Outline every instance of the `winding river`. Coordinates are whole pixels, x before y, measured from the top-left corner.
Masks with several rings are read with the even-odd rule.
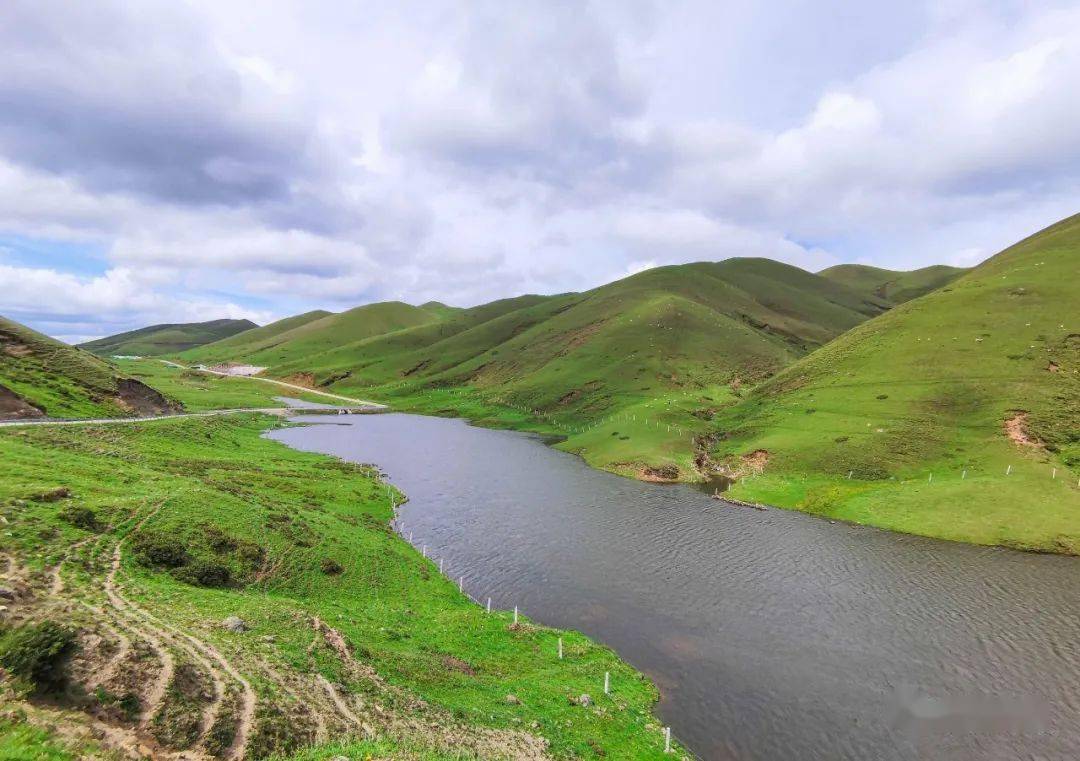
[[[763,512],[727,505],[688,487],[645,484],[594,470],[573,456],[551,449],[535,436],[473,427],[463,421],[398,414],[344,417],[302,416],[293,419],[313,424],[274,431],[271,436],[294,447],[379,465],[410,498],[401,513],[404,534],[445,560],[449,577],[464,576],[466,591],[550,625],[580,630],[604,642],[654,679],[664,695],[657,712],[678,738],[704,759],[1076,759],[1080,750],[1080,560],[941,542],[837,523],[776,509]]]

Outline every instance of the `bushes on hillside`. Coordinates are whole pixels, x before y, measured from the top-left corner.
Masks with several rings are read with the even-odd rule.
[[[134,550],[137,561],[148,567],[159,569],[174,569],[184,566],[190,561],[190,557],[184,544],[179,538],[156,532],[144,532],[137,535],[134,541]]]
[[[232,572],[228,566],[218,561],[197,560],[174,572],[174,576],[180,580],[198,586],[217,588],[226,587],[232,584]]]
[[[98,520],[96,513],[90,508],[83,506],[70,506],[58,514],[60,519],[77,528],[96,533],[100,531],[102,527]]]
[[[62,663],[75,647],[75,631],[55,622],[46,620],[41,622],[25,624],[0,634],[0,666],[12,676],[24,681],[37,691],[44,693],[61,691],[67,682]]]

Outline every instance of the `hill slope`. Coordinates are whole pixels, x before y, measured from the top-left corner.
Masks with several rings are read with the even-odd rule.
[[[733,259],[718,263],[703,263],[657,268],[583,293],[552,296],[525,296],[452,312],[439,319],[387,334],[355,339],[345,331],[322,332],[319,342],[291,339],[230,360],[271,366],[270,374],[304,378],[342,393],[381,397],[401,408],[465,415],[483,422],[546,430],[572,435],[563,447],[580,452],[595,465],[636,475],[642,466],[675,467],[676,477],[693,477],[693,450],[686,429],[703,423],[691,410],[729,395],[743,383],[763,379],[850,328],[888,309],[887,303],[797,268],[763,259]],[[586,430],[624,410],[657,403],[678,405],[680,412],[661,430],[654,420],[648,434],[624,430],[602,442],[580,439]],[[185,355],[195,360],[217,350],[212,346]]]
[[[123,375],[108,363],[89,353],[50,338],[0,316],[0,420],[39,417],[85,417],[151,414],[172,410],[177,406],[156,391],[136,380]]]
[[[259,327],[249,320],[222,319],[198,323],[167,324],[155,325],[80,344],[80,347],[102,356],[124,355],[153,356],[173,354],[229,337]]]
[[[711,455],[728,475],[749,475],[764,468],[764,474],[738,484],[734,493],[828,515],[942,537],[1061,551],[1080,552],[1080,489],[1080,326],[1076,322],[1080,314],[1080,214],[1063,221],[1007,249],[949,285],[857,327],[763,383],[748,399],[721,412]]]
[[[944,286],[966,273],[967,269],[941,265],[935,265],[912,271],[896,271],[856,264],[844,264],[828,268],[817,273],[823,277],[847,286],[860,293],[897,305],[919,297]]]
[[[250,355],[264,347],[273,345],[282,335],[316,321],[332,316],[332,313],[324,310],[316,310],[285,318],[261,327],[254,327],[234,335],[196,348],[199,361],[208,362],[226,361],[235,356]]]
[[[216,361],[231,360],[275,368],[299,357],[311,356],[347,343],[439,320],[439,316],[428,310],[399,302],[386,302],[366,305],[336,314],[328,314],[317,319],[302,319],[314,313],[289,319],[300,322],[283,331],[273,331],[237,346],[210,344],[205,347],[184,353],[184,358],[193,361]]]

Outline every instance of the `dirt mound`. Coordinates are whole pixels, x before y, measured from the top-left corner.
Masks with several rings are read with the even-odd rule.
[[[4,386],[0,385],[0,420],[7,420],[24,419],[40,417],[44,415],[44,411],[28,402]]]
[[[763,472],[770,459],[770,453],[766,450],[760,449],[744,455],[741,458],[744,469],[755,474],[759,474]]]
[[[139,381],[134,379],[121,378],[117,380],[117,399],[123,408],[140,415],[150,415],[167,414],[182,411],[182,406],[164,397],[161,393]]]
[[[1028,433],[1025,427],[1027,416],[1027,412],[1018,412],[1011,417],[1006,419],[1004,423],[1004,427],[1005,433],[1010,440],[1017,445],[1035,448],[1042,448],[1042,443]]]

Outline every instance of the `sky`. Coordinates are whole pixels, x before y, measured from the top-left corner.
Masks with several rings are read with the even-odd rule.
[[[653,266],[740,256],[769,256],[813,271],[845,261],[907,270],[935,263],[972,265],[1080,207],[1080,4],[1029,2],[791,0],[534,2],[265,0],[259,3],[167,0],[4,0],[0,10],[0,314],[72,343],[154,323],[246,317],[260,323],[316,308],[340,310],[383,299],[468,306],[511,295],[583,290]]]

